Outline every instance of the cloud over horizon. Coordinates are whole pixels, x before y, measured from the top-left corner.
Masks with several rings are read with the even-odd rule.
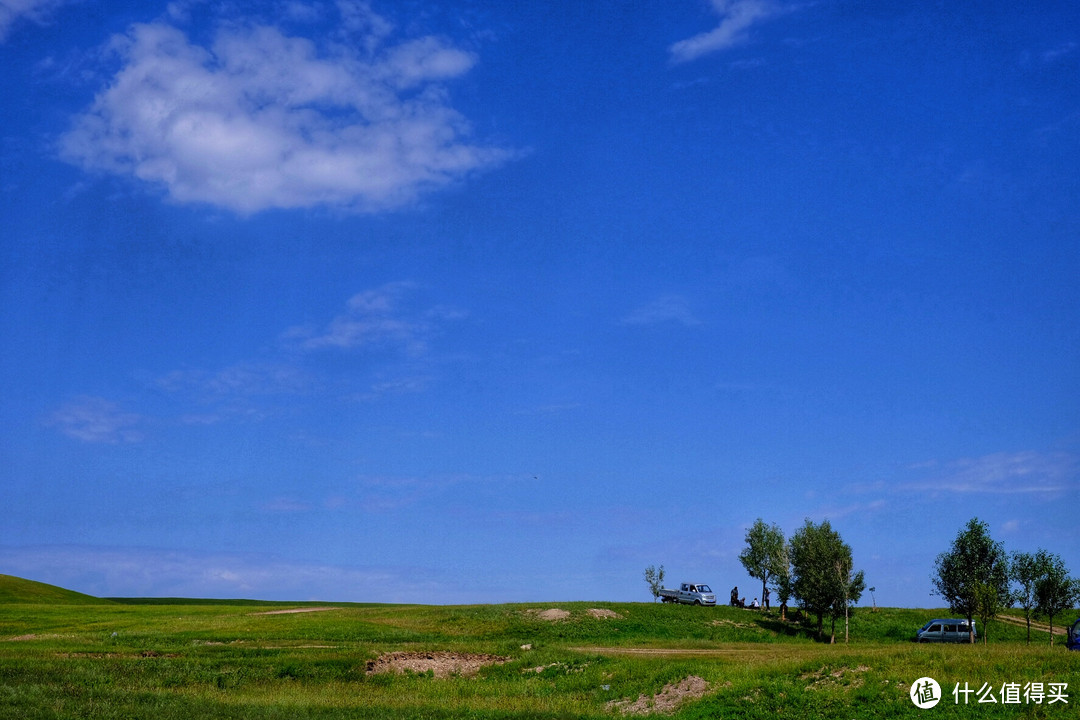
[[[442,83],[465,75],[477,61],[475,55],[433,35],[388,42],[391,26],[361,3],[339,3],[340,21],[334,31],[350,33],[346,41],[317,42],[290,34],[277,25],[254,22],[221,22],[208,46],[201,46],[170,21],[133,24],[125,35],[114,37],[110,46],[123,63],[109,84],[59,141],[61,158],[89,170],[130,177],[163,188],[174,202],[207,204],[245,215],[273,208],[337,207],[366,213],[410,204],[426,191],[456,182],[472,173],[497,167],[515,154],[508,149],[470,143],[471,125],[451,104]]]

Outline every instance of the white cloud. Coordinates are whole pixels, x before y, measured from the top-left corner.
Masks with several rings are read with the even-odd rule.
[[[47,424],[58,429],[63,434],[85,442],[113,444],[138,442],[143,439],[142,433],[137,429],[143,420],[139,415],[122,411],[113,403],[102,398],[84,396],[75,399],[55,411],[47,420]]]
[[[1042,53],[1041,57],[1044,63],[1052,63],[1071,55],[1076,50],[1078,46],[1076,42],[1066,42]]]
[[[338,3],[343,19],[334,33],[353,35],[318,42],[290,34],[271,24],[222,23],[208,47],[194,43],[175,25],[163,22],[136,25],[112,43],[123,64],[109,85],[60,140],[61,157],[86,169],[128,176],[164,188],[173,200],[183,203],[203,203],[247,214],[271,208],[338,207],[361,211],[378,211],[411,203],[424,191],[454,182],[473,172],[492,168],[513,156],[512,150],[469,143],[469,122],[451,106],[441,83],[464,75],[476,63],[476,56],[432,35],[388,44],[391,26],[360,3]]]
[[[669,50],[672,63],[689,62],[711,53],[727,49],[745,41],[749,30],[752,26],[781,14],[786,10],[777,3],[770,0],[712,0],[713,11],[720,17],[720,24],[714,29],[677,42],[670,46]]]
[[[0,42],[5,41],[17,21],[27,20],[39,23],[45,22],[57,8],[67,3],[69,0],[0,0]]]
[[[418,313],[402,308],[404,297],[414,289],[414,284],[406,282],[393,282],[374,289],[358,293],[349,300],[345,311],[337,316],[323,329],[293,328],[286,333],[287,338],[298,342],[303,349],[314,350],[329,348],[351,349],[361,347],[379,347],[400,350],[413,357],[423,355],[427,350],[428,339],[439,323],[460,318],[462,314],[440,306],[426,312]]]
[[[298,369],[287,364],[267,362],[242,362],[215,372],[190,369],[174,371],[157,380],[155,385],[169,392],[193,395],[198,399],[207,402],[230,398],[262,396],[301,393],[309,389],[312,383],[311,379]]]
[[[996,453],[975,458],[960,459],[946,464],[932,477],[925,481],[906,485],[907,489],[922,489],[945,492],[961,493],[1016,494],[1055,494],[1080,489],[1080,457],[1064,452],[1051,452],[1023,451],[1011,453]],[[922,464],[924,468],[935,467],[931,465]]]
[[[622,325],[651,325],[670,322],[679,323],[688,326],[700,325],[700,321],[695,317],[689,306],[688,302],[684,297],[676,295],[665,295],[637,309],[622,319]]]
[[[100,597],[197,597],[224,598],[253,597],[263,599],[386,602],[407,602],[419,597],[430,597],[449,602],[459,599],[469,599],[468,590],[444,581],[437,569],[423,568],[366,566],[356,567],[304,563],[257,553],[204,553],[184,551],[66,546],[0,547],[0,564],[11,574],[57,585]]]

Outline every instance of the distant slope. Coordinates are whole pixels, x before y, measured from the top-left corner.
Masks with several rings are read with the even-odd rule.
[[[96,604],[109,603],[109,601],[51,585],[8,575],[0,575],[0,603],[78,604]]]

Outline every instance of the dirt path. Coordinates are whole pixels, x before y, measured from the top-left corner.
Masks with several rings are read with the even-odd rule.
[[[996,619],[1010,624],[1026,628],[1026,621],[1022,618],[1006,615],[999,615]],[[1050,626],[1045,623],[1033,621],[1031,623],[1031,629],[1043,632],[1050,632]],[[1066,635],[1067,631],[1066,626],[1060,626],[1055,624],[1053,631],[1053,635]]]
[[[341,609],[336,607],[306,607],[304,608],[298,608],[277,610],[253,613],[251,615],[261,616],[262,615],[269,615],[292,614],[303,613],[320,612]]]
[[[787,644],[748,644],[744,643],[715,648],[672,648],[583,646],[568,648],[574,651],[588,654],[669,657],[728,657],[734,659],[752,657],[759,660],[771,660],[782,659],[787,660],[805,655],[813,655],[820,652],[820,645],[812,645],[795,647]],[[868,651],[864,647],[860,652]],[[843,645],[836,645],[837,649]]]

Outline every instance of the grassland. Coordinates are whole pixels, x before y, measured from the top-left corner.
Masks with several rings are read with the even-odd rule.
[[[910,642],[914,629],[929,617],[947,615],[941,610],[859,609],[852,619],[850,645],[818,643],[811,630],[748,610],[602,602],[479,606],[404,606],[341,604],[316,612],[267,614],[278,609],[313,609],[315,604],[168,600],[99,600],[62,595],[55,603],[40,587],[33,597],[9,591],[14,601],[0,602],[0,718],[304,719],[361,718],[622,718],[619,703],[656,696],[665,686],[693,676],[708,682],[708,693],[677,705],[671,718],[867,718],[910,717],[1071,718],[1080,704],[1080,654],[1049,646],[1047,633],[1036,632],[1027,646],[1024,628],[995,622],[987,646],[922,646]],[[485,654],[507,659],[470,675],[435,676],[433,672],[368,674],[368,662],[390,652]],[[1069,683],[1069,703],[956,705],[951,694],[955,682],[978,688],[984,683]],[[939,680],[947,696],[935,709],[921,712],[908,698],[909,683],[926,675]],[[554,607],[570,612],[563,620],[547,620],[540,613]],[[593,617],[594,609],[608,610],[617,617]]]

